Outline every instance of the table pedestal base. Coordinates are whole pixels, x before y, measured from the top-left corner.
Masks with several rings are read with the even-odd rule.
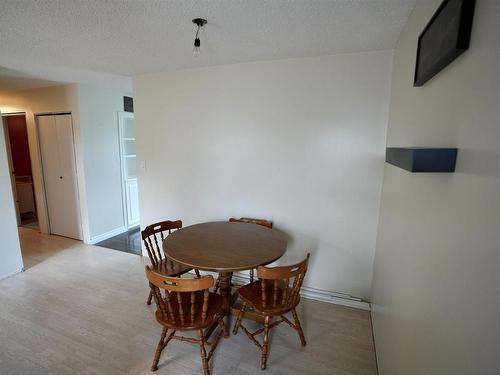
[[[231,312],[231,307],[238,296],[235,292],[234,296],[231,292],[231,283],[233,272],[219,272],[219,284],[220,294],[223,298],[223,316],[228,317],[225,322],[226,326],[227,332],[231,332],[229,330],[229,316]],[[208,339],[211,335],[214,330],[217,326],[217,321],[205,331],[205,338]]]
[[[223,298],[223,315],[227,318],[225,323],[229,333],[230,331],[230,316],[238,316],[241,305],[236,302],[238,295],[237,290],[235,293],[231,293],[231,283],[233,272],[224,272],[219,274],[220,283],[219,281],[220,294]],[[264,324],[264,316],[247,309],[242,318]],[[214,330],[217,326],[217,322],[214,322],[214,324],[206,330],[205,334],[206,340],[210,337]]]
[[[232,304],[231,283],[233,272],[220,272],[219,275],[219,283],[220,293],[223,298],[223,308],[224,316],[228,315],[230,311],[230,308]]]

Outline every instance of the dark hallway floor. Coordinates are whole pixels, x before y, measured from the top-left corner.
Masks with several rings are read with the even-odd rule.
[[[135,227],[123,233],[100,242],[95,244],[95,246],[98,246],[121,251],[132,253],[137,255],[141,255],[141,247],[142,247],[140,235],[140,227]]]

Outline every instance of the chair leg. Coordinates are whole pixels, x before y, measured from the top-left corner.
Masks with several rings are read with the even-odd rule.
[[[220,280],[220,276],[219,276],[216,281],[215,284],[214,289],[214,293],[218,293],[217,292],[219,288]]]
[[[261,359],[261,368],[262,370],[266,369],[268,355],[269,347],[269,324],[270,318],[269,316],[265,316],[264,327],[264,333],[262,350]]]
[[[150,289],[149,296],[147,302],[148,307],[150,304],[151,306],[153,296],[152,292]]]
[[[164,328],[162,332],[160,340],[157,346],[153,363],[151,369],[151,371],[157,371],[158,369],[158,364],[161,354],[162,351],[165,345],[164,346],[164,342],[168,329]]]
[[[250,272],[250,282],[251,284],[254,280],[254,269],[251,269]]]
[[[222,317],[219,317],[218,319],[218,323],[220,328],[222,331],[224,338],[230,337],[227,329],[226,328],[226,324],[225,326],[224,321]]]
[[[292,313],[294,320],[295,326],[300,338],[301,344],[302,346],[306,346],[306,342],[305,337],[300,323],[295,307],[292,311]]]
[[[233,335],[236,335],[241,324],[241,322],[244,312],[246,308],[246,301],[242,306],[238,314],[237,319],[234,326],[233,331]]]
[[[203,330],[198,330],[198,334],[200,349],[200,353],[203,367],[204,375],[210,375],[210,373],[207,356],[205,346],[205,339],[204,335]]]
[[[200,278],[200,276],[201,278],[200,273],[198,269],[194,269],[196,276],[196,278]]]

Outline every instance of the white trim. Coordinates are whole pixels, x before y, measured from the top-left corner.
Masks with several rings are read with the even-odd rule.
[[[1,113],[1,116],[4,117],[14,116],[25,115],[26,117],[26,112],[24,111],[20,111],[16,112],[11,112]]]
[[[127,181],[133,180],[137,181],[137,178],[131,179],[126,178],[124,158],[127,157],[124,153],[125,148],[123,134],[123,129],[124,119],[134,119],[135,117],[134,113],[130,112],[120,111],[118,113],[118,139],[119,145],[120,167],[121,182],[122,200],[122,210],[124,225],[129,229],[137,226],[141,223],[139,221],[129,222],[129,208],[127,202],[127,190],[126,185]]]
[[[1,117],[2,123],[5,142],[5,146],[7,155],[7,162],[9,170],[9,175],[11,184],[12,192],[16,214],[17,227],[21,227],[21,219],[18,200],[17,192],[17,188],[15,179],[12,156],[12,152],[10,142],[10,136],[8,128],[8,124],[6,118],[10,116],[19,115],[25,115],[26,130],[28,131],[26,120],[26,113],[10,114],[3,114],[2,112]],[[29,147],[28,150],[29,153]]]
[[[123,112],[119,111],[117,116],[118,126],[118,140],[119,148],[120,170],[120,180],[122,199],[122,213],[124,226],[127,227],[128,225],[128,218],[126,198],[125,183],[125,178],[124,167],[122,157],[124,147],[122,143],[122,132]]]
[[[37,171],[39,174],[39,181],[38,179],[39,187],[39,194],[35,195],[37,202],[37,206],[39,225],[42,233],[46,234],[50,234],[50,223],[46,198],[45,179],[43,168],[43,165],[41,153],[41,146],[39,137],[39,133],[38,114],[32,113],[33,121],[33,126],[35,145],[34,153],[36,154],[36,163]],[[32,163],[32,171],[33,169],[33,161]],[[31,151],[30,154],[31,157]]]
[[[303,286],[300,293],[303,298],[350,307],[364,310],[371,311],[370,303],[343,293],[328,291],[310,287]],[[243,285],[249,283],[249,275],[239,272],[233,274],[232,280],[239,284]],[[216,273],[210,273],[212,274],[217,277]]]
[[[343,293],[333,292],[305,286],[303,286],[300,293],[303,298],[346,306],[360,309],[370,311],[371,308],[369,303],[360,299]],[[245,284],[249,282],[249,275],[241,273],[233,273],[233,280],[240,283]]]
[[[323,290],[309,287],[302,287],[301,291],[301,295],[305,298],[324,302],[336,304],[369,311],[372,309],[369,303],[360,299],[350,296],[343,295],[336,292],[328,291]]]
[[[89,241],[85,243],[91,244],[94,244],[105,240],[115,236],[123,233],[127,231],[127,229],[125,226],[121,226],[105,233],[95,236],[91,237]]]
[[[16,275],[25,271],[24,267],[23,267],[19,270],[17,270],[11,273],[9,273],[0,277],[0,281],[1,281],[8,278]]]

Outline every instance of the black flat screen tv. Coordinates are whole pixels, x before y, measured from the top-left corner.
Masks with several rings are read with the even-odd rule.
[[[418,42],[416,63],[414,79],[414,86],[421,86],[449,64],[457,57],[469,48],[470,39],[475,2],[475,0],[444,0],[430,20],[418,38]]]

